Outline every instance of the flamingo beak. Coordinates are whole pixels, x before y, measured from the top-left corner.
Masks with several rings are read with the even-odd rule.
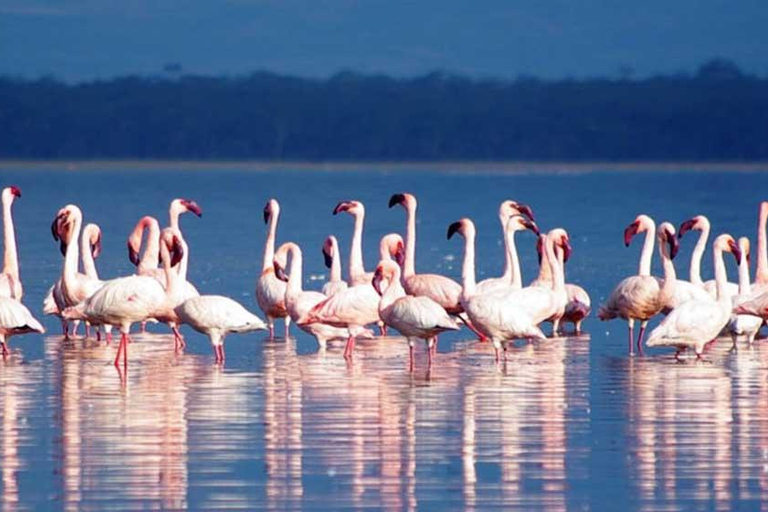
[[[402,204],[401,205],[405,203],[405,195],[401,193],[397,194],[391,195],[388,205],[389,209],[398,204]]]
[[[741,251],[740,249],[734,240],[729,240],[729,243],[728,241],[730,251],[734,254],[735,258],[736,258],[737,264],[740,262],[741,256]]]
[[[639,226],[639,222],[634,222],[625,229],[624,234],[624,242],[626,247],[629,247],[632,239],[638,232]]]
[[[132,243],[129,241],[127,245],[128,249],[128,255],[129,259],[133,265],[138,266],[140,262],[138,251],[134,248]]]
[[[10,188],[12,195],[18,198],[21,198],[21,189],[16,186],[11,186]]]
[[[681,223],[678,233],[678,238],[682,238],[684,234],[693,229],[696,223],[695,219],[689,219]]]
[[[99,234],[96,240],[92,243],[91,244],[91,252],[93,259],[97,259],[101,253],[102,249],[102,239],[101,234]]]
[[[263,216],[264,222],[266,225],[269,221],[271,214],[270,204],[268,203],[266,204],[263,210]]]
[[[51,231],[53,238],[56,242],[60,240],[59,228],[59,224],[60,216],[57,216],[53,221],[51,225]]]
[[[523,218],[521,221],[523,225],[526,229],[530,230],[536,234],[536,235],[540,235],[541,234],[539,229],[536,223],[530,220]]]
[[[374,274],[372,281],[372,285],[376,292],[381,296],[382,294],[381,286],[381,282],[383,278],[382,273],[380,268],[377,268]]]
[[[537,238],[536,247],[538,259],[538,263],[540,266],[542,261],[543,255],[543,248],[544,238],[541,234]]]
[[[572,254],[573,250],[568,238],[564,237],[563,237],[561,241],[561,246],[563,250],[563,252],[564,262],[568,262],[569,259]]]
[[[520,213],[521,214],[527,217],[530,221],[535,221],[535,219],[533,211],[531,207],[525,204],[519,203],[517,203],[517,208]]]
[[[345,212],[349,210],[351,206],[351,205],[350,201],[340,201],[336,206],[333,211],[333,215],[336,215],[341,212]]]
[[[324,258],[324,261],[326,268],[330,269],[332,265],[333,261],[333,257],[330,253],[329,249],[325,244],[322,249],[322,253]]]
[[[670,259],[674,259],[678,252],[680,247],[678,238],[671,233],[667,233],[667,242],[669,246],[670,255]]]
[[[200,206],[194,201],[184,199],[186,200],[182,200],[182,204],[187,208],[187,210],[199,217],[202,217],[202,210]]]
[[[405,253],[403,244],[400,242],[398,242],[396,250],[394,256],[394,258],[397,264],[402,267],[404,263],[405,259]]]
[[[288,278],[285,272],[283,267],[276,261],[274,261],[273,264],[275,275],[278,279],[284,282],[288,282]]]
[[[458,221],[451,224],[450,225],[447,232],[447,239],[451,239],[454,234],[461,231],[462,223],[461,221]]]

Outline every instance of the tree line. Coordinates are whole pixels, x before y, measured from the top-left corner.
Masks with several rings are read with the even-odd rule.
[[[72,84],[49,78],[31,80],[0,77],[0,158],[39,159],[236,159],[365,161],[370,160],[526,160],[535,161],[768,160],[768,80],[743,73],[730,61],[715,58],[701,65],[695,73],[642,79],[620,78],[541,80],[527,76],[512,80],[475,79],[438,72],[410,79],[342,72],[327,79],[307,79],[261,72],[239,77],[180,76],[176,77],[126,77]]]

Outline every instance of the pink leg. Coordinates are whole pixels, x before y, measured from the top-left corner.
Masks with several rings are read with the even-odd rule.
[[[409,371],[412,372],[414,367],[414,348],[413,346],[409,346]]]
[[[147,323],[146,321],[142,321],[140,324],[140,331],[141,333],[145,333],[146,331],[146,327]]]
[[[65,340],[68,336],[69,329],[69,325],[68,321],[62,318],[61,322],[62,324],[62,333],[65,338]]]
[[[219,360],[220,364],[223,364],[225,360],[225,352],[224,348],[223,343],[219,346]]]
[[[76,337],[77,335],[77,329],[78,325],[77,323],[73,323],[72,331],[71,333],[71,337]]]
[[[183,349],[186,345],[184,339],[177,326],[173,326],[172,329],[174,336],[175,347],[174,345],[175,350]]]
[[[96,337],[97,341],[101,341],[101,328],[97,328],[96,331]]]
[[[106,341],[107,345],[110,345],[112,341],[112,333],[110,332],[106,334]]]
[[[431,368],[433,359],[433,347],[429,347],[428,345],[428,367]]]
[[[629,333],[628,342],[629,354],[632,355],[634,354],[634,330],[632,325],[629,325],[629,329],[628,327]]]
[[[348,338],[345,348],[344,354],[344,358],[347,359],[351,359],[354,348],[355,341],[354,336],[350,335]]]
[[[126,335],[121,333],[121,337],[116,356],[114,363],[115,367],[119,367],[119,363],[123,348],[126,342]]]
[[[7,347],[7,343],[5,342],[0,342],[0,346],[2,349],[2,355],[4,359],[9,355],[9,351]]]
[[[270,318],[268,320],[269,338],[270,340],[274,340],[274,320]]]
[[[85,326],[85,337],[86,339],[90,338],[90,325],[86,323]]]
[[[126,343],[123,344],[123,366],[126,373],[127,375],[127,366],[128,362],[127,355],[127,346],[130,341],[128,334],[125,335],[126,339]]]
[[[646,327],[643,325],[641,325],[639,332],[637,343],[637,346],[638,352],[641,356],[643,354],[642,343]]]
[[[498,348],[494,348],[495,352],[495,359],[496,363],[499,363],[500,359],[500,355],[499,350]]]
[[[380,335],[383,336],[387,336],[387,332],[388,330],[386,324],[382,323],[380,325],[379,323]]]

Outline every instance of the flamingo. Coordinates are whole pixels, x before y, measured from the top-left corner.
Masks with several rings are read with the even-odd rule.
[[[21,197],[21,192],[19,188],[15,186],[3,188],[1,196],[3,212],[4,242],[4,264],[2,272],[0,275],[0,297],[6,297],[21,301],[23,294],[23,289],[19,274],[19,266],[14,226],[12,216],[12,205],[15,199]]]
[[[628,321],[629,335],[629,352],[633,355],[633,334],[635,320],[641,320],[641,327],[637,342],[638,351],[642,352],[642,339],[649,319],[660,312],[673,296],[676,283],[675,271],[672,261],[679,248],[673,225],[665,222],[657,229],[652,219],[646,215],[640,215],[624,230],[624,242],[628,248],[634,235],[646,232],[637,275],[627,277],[618,284],[598,313],[599,319],[604,321],[619,317]],[[663,263],[664,281],[650,275],[651,264],[654,242],[654,232],[659,241],[659,248]]]
[[[221,364],[225,361],[224,340],[228,333],[242,333],[265,329],[267,325],[259,318],[247,310],[237,302],[227,297],[215,295],[203,295],[187,299],[175,308],[175,314],[182,322],[190,326],[196,331],[208,335],[214,351],[216,364]]]
[[[35,319],[27,308],[19,301],[13,298],[5,297],[0,297],[0,346],[3,358],[7,357],[9,350],[7,345],[10,337],[31,332],[44,333],[45,330],[38,320]]]
[[[749,262],[750,244],[749,239],[745,237],[741,237],[738,241],[740,256],[738,268],[739,280],[739,292],[737,296],[733,298],[733,304],[735,308],[741,300],[748,299],[751,295],[751,289],[749,271]],[[733,314],[728,327],[732,337],[733,347],[735,348],[738,335],[745,335],[750,346],[753,344],[754,340],[762,325],[763,319],[758,316],[748,315],[739,315]]]
[[[400,205],[406,210],[406,226],[405,257],[402,270],[402,283],[405,290],[408,295],[429,297],[436,302],[449,313],[457,316],[482,340],[486,339],[485,335],[473,326],[471,321],[464,313],[464,309],[461,302],[462,286],[454,280],[438,274],[415,274],[416,221],[416,212],[418,204],[415,196],[409,193],[399,193],[391,196],[388,204],[389,208]]]
[[[279,203],[274,199],[270,199],[264,209],[264,221],[268,226],[268,232],[264,247],[262,271],[256,285],[256,298],[259,306],[266,316],[270,339],[274,339],[274,322],[277,317],[285,320],[285,338],[289,338],[290,319],[285,303],[286,283],[275,277],[273,264],[276,232],[280,211]]]
[[[409,367],[413,371],[413,348],[415,339],[423,339],[427,344],[428,364],[431,368],[434,339],[440,333],[451,330],[461,329],[440,305],[428,297],[407,296],[400,281],[401,270],[398,264],[392,261],[382,260],[375,270],[372,284],[381,297],[379,305],[379,315],[387,325],[396,329],[407,338],[409,349]],[[382,280],[388,283],[382,291]]]
[[[510,233],[507,228],[510,224],[508,222],[509,218],[515,215],[525,215],[530,221],[535,221],[532,209],[527,205],[510,200],[507,200],[502,202],[499,208],[498,216],[501,224],[504,244],[505,264],[502,276],[494,278],[489,278],[479,282],[476,284],[477,292],[481,294],[504,288],[511,287],[519,290],[522,286],[522,278],[520,268],[519,260],[514,241],[514,232]]]
[[[168,280],[166,289],[153,277],[135,275],[110,280],[83,302],[73,307],[69,307],[63,311],[65,318],[86,320],[95,325],[102,325],[106,324],[120,326],[121,338],[114,364],[117,368],[122,355],[123,365],[127,370],[127,345],[130,341],[130,327],[133,323],[152,318],[167,322],[171,320],[178,322],[179,318],[174,311],[178,304],[175,300],[177,274],[171,269],[179,263],[183,256],[183,247],[180,241],[180,233],[171,227],[161,233],[160,257],[165,269]]]
[[[181,198],[177,198],[172,201],[169,207],[169,218],[170,222],[169,226],[181,232],[179,221],[180,215],[187,212],[191,212],[198,217],[202,217],[202,209],[195,201]]]
[[[306,291],[302,289],[302,270],[303,264],[302,251],[297,244],[289,242],[280,246],[274,255],[274,267],[277,278],[287,283],[285,301],[286,307],[291,318],[302,330],[315,337],[321,349],[325,349],[329,340],[346,339],[349,332],[344,328],[318,322],[306,324],[297,323],[313,308],[329,296],[317,291]],[[286,276],[285,271],[289,253],[291,257],[290,274]],[[338,290],[333,296],[348,289]]]
[[[465,218],[451,224],[448,229],[447,238],[449,239],[456,233],[461,234],[465,240],[464,259],[462,269],[462,283],[461,304],[475,327],[492,341],[497,363],[499,359],[499,352],[502,347],[506,353],[508,342],[518,338],[546,339],[544,335],[530,316],[518,305],[508,301],[498,300],[495,294],[478,294],[476,289],[475,274],[475,242],[476,232],[474,224],[470,219]]]
[[[766,224],[768,221],[768,202],[762,201],[759,206],[758,229],[757,238],[758,242],[757,253],[757,265],[754,286],[752,290],[753,294],[758,294],[768,290],[768,241],[766,235]]]
[[[159,263],[159,245],[160,231],[159,222],[153,216],[144,216],[138,222],[129,236],[127,244],[129,259],[137,268],[136,274],[156,278],[164,287],[166,283],[166,277],[163,269],[158,267]],[[145,231],[147,232],[146,243],[143,254],[140,254],[140,251]]]
[[[343,212],[350,214],[354,219],[354,229],[350,249],[348,277],[348,283],[352,285],[369,284],[374,274],[366,272],[364,266],[362,252],[362,235],[364,226],[365,214],[365,207],[360,201],[340,201],[333,210],[333,215]]]
[[[100,255],[102,246],[101,241],[101,231],[98,225],[93,223],[89,223],[83,228],[81,240],[81,261],[83,265],[84,273],[76,273],[78,279],[99,279],[94,260]],[[61,313],[67,306],[64,298],[62,288],[64,279],[60,277],[51,287],[43,302],[44,314],[58,316],[62,323],[62,332],[65,337],[69,336],[68,321],[63,317]],[[80,321],[76,319],[73,323],[72,335],[76,335],[77,327]]]
[[[326,267],[329,269],[329,280],[324,285],[322,289],[323,294],[327,296],[331,296],[340,291],[348,288],[348,283],[341,278],[341,267],[340,256],[336,236],[330,235],[325,240],[322,247],[322,251]]]
[[[740,251],[732,236],[724,234],[717,237],[713,245],[715,275],[717,286],[717,297],[715,301],[694,299],[684,303],[670,312],[668,316],[651,332],[646,345],[650,347],[661,346],[672,346],[677,348],[676,359],[684,349],[692,348],[699,359],[706,345],[710,342],[715,340],[718,335],[728,323],[731,317],[732,304],[726,288],[727,278],[725,264],[723,260],[723,252],[730,252],[740,261]]]
[[[704,300],[704,296],[699,290],[704,289],[713,300],[716,296],[716,284],[714,280],[704,282],[701,277],[700,269],[711,227],[708,218],[703,215],[698,215],[683,222],[680,226],[678,238],[682,239],[684,234],[692,230],[699,230],[701,233],[692,253],[691,257],[689,282],[678,279],[673,303],[664,309],[671,310],[690,299]],[[727,293],[732,297],[738,294],[738,284],[728,282],[726,286]]]
[[[563,323],[569,322],[574,324],[574,331],[577,336],[581,334],[581,325],[583,321],[591,312],[591,300],[589,295],[584,288],[578,285],[570,283],[565,283],[565,288],[567,296],[567,301],[563,315],[561,319]],[[543,249],[544,245],[545,236],[541,235],[537,241],[537,250],[540,260],[540,271],[539,275],[530,285],[551,287],[553,279],[550,265],[544,262],[548,259]],[[556,253],[559,265],[565,274],[565,267],[566,259],[564,250],[557,248]]]

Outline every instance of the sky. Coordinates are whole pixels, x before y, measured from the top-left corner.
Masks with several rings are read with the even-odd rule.
[[[484,78],[531,75],[543,78],[617,76],[622,68],[639,77],[660,73],[690,72],[709,57],[727,57],[749,72],[768,77],[768,0],[421,0],[0,0],[0,74],[29,77],[52,75],[72,82],[130,74],[160,74],[167,63],[179,63],[184,73],[241,75],[260,70],[309,77],[328,77],[342,69],[409,77],[437,70]]]

